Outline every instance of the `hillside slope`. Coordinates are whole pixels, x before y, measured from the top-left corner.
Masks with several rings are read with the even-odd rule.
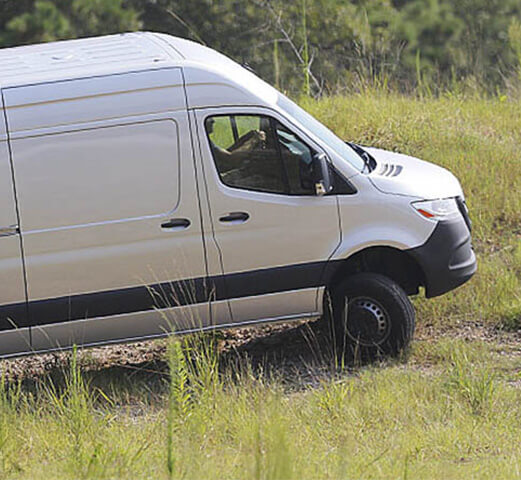
[[[420,323],[447,325],[464,320],[470,320],[515,330],[521,326],[521,113],[519,103],[494,100],[447,98],[420,100],[403,97],[376,94],[345,97],[333,97],[318,101],[305,101],[303,106],[342,137],[359,143],[405,153],[438,164],[451,170],[461,181],[473,221],[473,238],[479,262],[479,272],[465,287],[438,299],[418,302]]]
[[[521,471],[521,229],[521,106],[496,100],[446,98],[421,100],[376,94],[303,101],[304,106],[344,138],[413,155],[449,168],[461,179],[474,223],[474,238],[480,264],[478,274],[458,291],[434,300],[417,299],[419,330],[411,351],[400,360],[347,368],[333,351],[325,322],[269,327],[94,349],[72,354],[49,355],[2,362],[5,383],[0,383],[0,477],[5,478],[84,478],[267,479],[423,478],[518,478]]]

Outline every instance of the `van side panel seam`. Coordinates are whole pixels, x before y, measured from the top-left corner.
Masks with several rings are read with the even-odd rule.
[[[7,145],[11,170],[11,176],[15,207],[15,211],[18,228],[18,235],[20,246],[20,250],[24,288],[24,292],[26,301],[16,306],[12,309],[7,305],[7,313],[11,313],[7,317],[13,329],[13,318],[18,321],[30,323],[28,303],[28,286],[23,239],[21,232],[21,221],[17,187],[15,179],[15,172],[10,133],[3,88],[1,91],[2,99],[2,107],[6,128]],[[0,320],[5,316],[1,313],[4,307],[0,308]],[[29,329],[29,340],[31,343],[31,332]],[[4,321],[0,321],[0,329],[3,322]]]

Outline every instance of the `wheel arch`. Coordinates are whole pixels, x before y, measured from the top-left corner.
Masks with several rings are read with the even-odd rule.
[[[419,287],[426,285],[425,275],[421,267],[416,260],[407,252],[391,246],[371,246],[358,251],[346,258],[332,261],[326,279],[326,286],[330,291],[345,278],[356,273],[368,272],[381,274],[391,279],[401,286],[408,295],[416,295],[419,291]]]

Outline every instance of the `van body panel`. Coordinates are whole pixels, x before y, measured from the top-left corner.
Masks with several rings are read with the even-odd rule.
[[[387,246],[402,250],[413,248],[423,244],[435,229],[436,222],[425,221],[411,205],[411,197],[395,196],[392,202],[388,200],[388,195],[374,188],[370,180],[365,176],[360,175],[351,180],[356,186],[358,193],[351,195],[338,195],[342,233],[342,241],[331,260],[340,260],[346,258],[366,248],[378,246]]]
[[[181,334],[229,327],[246,326],[264,323],[283,322],[301,319],[318,318],[321,312],[305,312],[284,316],[276,315],[259,315],[261,311],[256,303],[260,298],[252,297],[242,299],[246,308],[249,303],[255,304],[254,315],[244,322],[231,322],[228,313],[228,301],[221,301],[194,305],[190,307],[181,307],[167,308],[160,311],[139,312],[134,314],[118,315],[107,318],[97,318],[70,323],[63,323],[54,325],[38,326],[32,328],[33,343],[38,348],[33,348],[31,352],[39,353],[70,348],[71,344],[85,347],[103,345],[113,343],[137,341],[164,337],[170,334]],[[209,307],[212,311],[211,317],[218,321],[207,324],[199,324],[198,319],[209,316]],[[285,301],[289,298],[284,294],[274,294],[270,296],[274,302]],[[1,354],[5,358],[24,351],[20,343],[20,350],[15,350]],[[294,310],[298,311],[299,295],[292,298],[295,303]],[[121,337],[122,332],[134,332],[135,336]],[[155,325],[155,330],[143,329],[144,325]],[[24,353],[31,353],[27,349]],[[324,293],[322,288],[319,293]]]
[[[181,69],[176,68],[138,72],[133,72],[99,77],[95,77],[10,88],[4,90],[9,129],[12,134],[44,128],[83,123],[155,113],[181,110],[186,108]]]
[[[13,178],[10,161],[8,138],[2,100],[2,95],[0,95],[0,228],[4,228],[18,224],[16,212],[15,198],[13,184]]]
[[[212,209],[208,197],[208,189],[206,183],[205,165],[201,153],[201,140],[198,135],[197,118],[195,111],[189,110],[190,125],[192,134],[192,146],[194,154],[194,163],[198,180],[196,185],[197,191],[200,201],[200,210],[204,245],[206,257],[206,262],[210,288],[212,293],[212,300],[219,298],[226,298],[226,303],[228,306],[228,315],[221,320],[225,323],[231,322],[231,311],[229,307],[228,296],[223,286],[224,282],[222,256],[220,249],[215,240],[214,231],[212,221]],[[214,317],[213,322],[219,322],[218,317]]]
[[[162,337],[172,333],[196,330],[211,327],[211,323],[206,321],[209,317],[224,319],[229,319],[227,301],[211,303],[206,302],[187,306],[170,307],[159,310],[151,310],[69,322],[38,326],[32,327],[32,346],[34,351],[46,351],[67,348],[72,345],[87,346],[125,341],[133,341],[141,339]]]
[[[252,73],[233,62],[224,68],[220,67],[214,70],[213,64],[197,65],[189,64],[183,68],[185,78],[188,104],[188,108],[205,108],[215,106],[260,105],[275,105],[278,94],[275,89],[257,77]]]
[[[167,50],[183,57],[182,63],[186,86],[189,108],[202,108],[214,106],[235,105],[253,105],[274,106],[279,95],[277,90],[250,71],[219,52],[197,43],[184,39],[162,34],[147,34],[171,47]]]
[[[53,42],[9,48],[0,50],[0,76],[3,87],[26,85],[33,85],[53,81],[110,74],[131,71],[148,70],[178,64],[182,56],[171,49],[167,51],[158,44],[153,35],[138,32]]]
[[[0,358],[19,355],[22,353],[28,353],[32,352],[30,328],[19,328],[0,331]]]
[[[317,305],[317,293],[322,275],[328,259],[339,246],[341,239],[336,196],[296,196],[275,194],[232,188],[223,184],[219,177],[204,124],[206,118],[215,115],[249,114],[270,116],[285,124],[285,120],[274,111],[255,107],[215,108],[196,110],[197,128],[205,174],[208,204],[206,208],[211,212],[214,239],[220,251],[225,275],[225,287],[229,298],[234,322],[242,322],[256,314],[241,300],[236,300],[244,290],[250,292],[248,296],[260,295],[255,303],[258,316],[262,316],[265,309],[275,316],[288,314],[320,311],[322,307]],[[243,224],[224,224],[218,219],[230,212],[247,212],[251,217]],[[313,148],[321,149],[300,132],[296,133]],[[276,303],[267,293],[278,293],[275,288],[284,294],[277,297]],[[293,306],[297,308],[295,312],[286,310]],[[292,300],[296,295],[298,302]]]
[[[451,172],[437,165],[406,155],[375,148],[365,148],[382,168],[377,168],[368,176],[377,189],[385,193],[406,195],[410,197],[420,197],[424,200],[455,197],[463,197],[463,192],[459,181]],[[397,174],[386,174],[392,167]],[[432,182],[432,178],[439,178],[442,182]],[[383,169],[387,166],[387,170]]]
[[[248,320],[253,321],[261,321],[266,318],[276,318],[283,315],[300,316],[305,317],[306,315],[313,314],[317,316],[321,315],[321,306],[320,302],[314,303],[313,301],[319,293],[321,298],[324,289],[322,286],[317,292],[317,288],[313,287],[267,294],[232,299],[231,303],[234,321],[244,321]]]
[[[117,307],[130,314],[140,309],[153,311],[155,307],[193,303],[190,282],[182,289],[177,288],[186,279],[205,278],[206,274],[199,207],[187,112],[178,70],[165,70],[161,81],[156,70],[150,78],[156,83],[149,83],[147,89],[135,79],[130,81],[136,90],[130,93],[127,75],[118,75],[99,84],[109,90],[80,99],[87,104],[79,115],[71,92],[81,93],[74,84],[69,92],[64,88],[66,100],[46,104],[42,102],[8,109],[8,116],[20,129],[12,141],[13,160],[20,199],[21,226],[25,244],[30,322],[32,326],[69,321],[71,332],[75,332],[74,321],[118,314]],[[158,332],[153,317],[144,315],[144,321],[153,322],[139,327],[134,335],[132,322],[121,333],[125,338],[139,336],[148,330]],[[52,121],[23,123],[22,118],[31,119],[34,106],[56,111]],[[60,125],[55,132],[48,128],[45,135],[35,135],[31,127],[46,128],[48,123]],[[40,335],[33,336],[33,349],[46,348]],[[168,228],[170,220],[187,221],[185,226]],[[62,347],[67,338],[77,338],[76,334],[60,333]],[[163,287],[161,292],[147,291],[151,285]],[[150,117],[149,112],[161,109],[170,110]],[[18,116],[18,109],[26,109],[26,117]],[[119,112],[122,116],[117,123],[113,117]],[[126,91],[124,99],[120,97],[122,89]],[[210,322],[208,316],[198,322]],[[110,117],[106,124],[99,119]],[[173,298],[181,294],[188,298]],[[122,82],[121,89],[114,82]]]
[[[84,227],[88,227],[81,243],[74,245],[78,248],[99,238],[99,231],[109,223],[115,222],[124,229],[124,223],[150,220],[174,213],[179,203],[180,183],[180,158],[179,123],[173,114],[167,118],[150,122],[126,124],[47,135],[44,142],[41,137],[16,138],[12,140],[12,150],[16,168],[16,179],[20,197],[21,227],[27,240],[33,235]],[[155,180],[153,182],[135,181],[138,174]]]
[[[19,232],[12,172],[10,160],[8,138],[2,101],[2,97],[0,94],[0,283],[1,287],[0,308],[0,330],[1,330],[25,323],[26,311],[25,304],[26,298],[21,250],[21,244]],[[22,343],[27,340],[24,335],[20,335]]]
[[[8,237],[4,236],[0,236],[0,283],[2,290],[2,294],[0,306],[0,312],[2,307],[6,308],[9,307],[10,315],[14,315],[16,311],[16,317],[22,315],[24,310],[22,306],[26,300],[25,290],[23,276],[23,270],[20,247],[20,240],[19,235],[13,235]],[[4,320],[0,314],[0,325],[4,324]],[[10,320],[15,320],[12,316]],[[14,322],[18,325],[18,321]]]

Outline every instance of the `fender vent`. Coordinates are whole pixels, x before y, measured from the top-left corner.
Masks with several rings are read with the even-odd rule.
[[[385,163],[381,165],[379,169],[376,173],[379,175],[389,177],[395,177],[399,175],[403,169],[403,167],[399,165]]]

